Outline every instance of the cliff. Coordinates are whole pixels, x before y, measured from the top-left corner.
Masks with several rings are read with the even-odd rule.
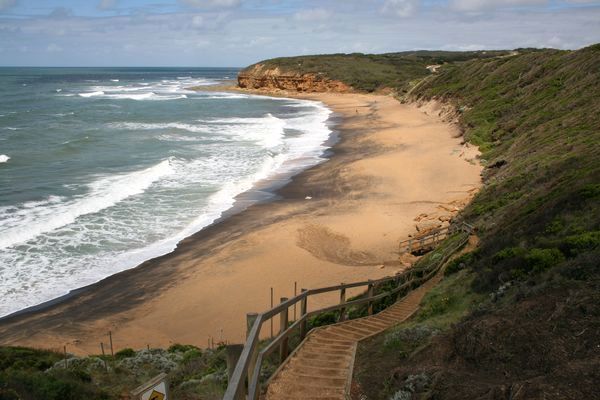
[[[239,73],[238,78],[238,84],[240,88],[274,90],[288,90],[302,92],[348,92],[352,90],[350,86],[340,81],[327,78],[322,73],[311,73],[285,72],[277,67],[269,67],[259,63],[248,68]]]
[[[437,71],[432,66],[465,61],[467,60],[492,58],[509,54],[505,51],[448,52],[444,51],[411,51],[407,52],[380,54],[365,54],[357,53],[347,54],[311,55],[291,57],[282,57],[261,61],[242,70],[238,77],[238,85],[243,88],[272,90],[281,89],[308,92],[345,92],[349,91],[372,92],[391,88],[401,94],[411,89],[411,83]]]

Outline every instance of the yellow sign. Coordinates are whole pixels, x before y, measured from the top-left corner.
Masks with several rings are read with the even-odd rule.
[[[161,372],[161,374],[151,379],[151,380],[140,386],[131,392],[135,400],[170,400],[169,387],[168,379],[167,374]]]
[[[164,400],[165,398],[165,394],[157,391],[155,390],[153,390],[148,400]]]

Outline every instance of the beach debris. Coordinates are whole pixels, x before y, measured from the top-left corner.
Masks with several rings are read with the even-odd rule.
[[[307,196],[306,195],[305,200],[310,200],[313,198],[311,196]]]

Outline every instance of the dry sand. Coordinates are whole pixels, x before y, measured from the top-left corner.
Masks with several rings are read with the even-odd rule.
[[[0,341],[5,344],[50,348],[67,347],[68,351],[79,354],[99,352],[99,343],[107,341],[107,331],[112,330],[115,348],[157,346],[184,343],[206,346],[208,337],[240,343],[245,334],[245,313],[267,310],[270,300],[270,287],[274,288],[275,298],[293,295],[295,281],[298,288],[310,288],[392,275],[407,267],[398,256],[398,242],[416,233],[416,225],[423,227],[442,224],[467,203],[480,186],[481,167],[474,161],[476,149],[463,145],[457,128],[442,121],[430,104],[427,113],[413,105],[402,104],[388,96],[353,94],[313,94],[302,97],[323,101],[342,117],[337,128],[340,140],[334,147],[331,159],[299,175],[278,193],[283,197],[276,201],[255,205],[183,241],[173,253],[147,262],[135,269],[113,276],[57,305],[0,322]],[[309,309],[337,301],[337,293],[310,299]],[[262,333],[268,334],[268,325]]]

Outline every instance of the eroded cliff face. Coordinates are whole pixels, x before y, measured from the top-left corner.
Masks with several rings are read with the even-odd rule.
[[[270,68],[261,64],[257,64],[239,73],[238,78],[238,86],[242,88],[253,89],[276,90],[288,90],[302,92],[348,92],[353,89],[344,83],[339,81],[329,79],[319,74],[309,73],[304,74],[283,72],[278,68]]]

